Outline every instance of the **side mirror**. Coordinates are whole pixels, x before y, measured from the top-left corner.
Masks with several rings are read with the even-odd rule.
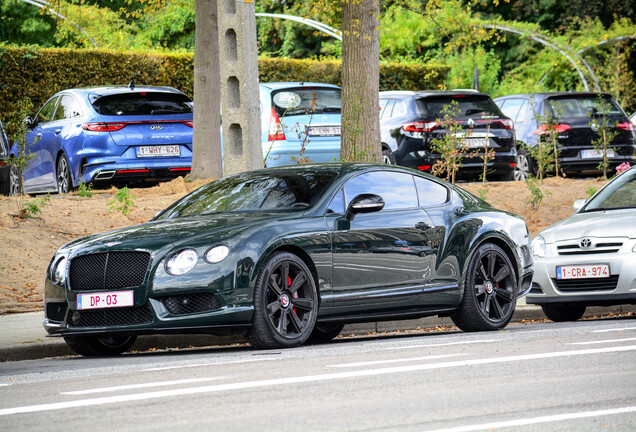
[[[33,119],[30,117],[28,116],[23,120],[24,126],[25,124],[28,129],[32,129],[34,125],[33,124]]]
[[[380,196],[373,194],[359,194],[351,200],[350,204],[349,204],[345,213],[345,218],[351,221],[353,220],[356,214],[363,213],[368,213],[380,211],[384,208],[385,204],[384,200]]]
[[[573,207],[573,208],[575,212],[581,209],[585,204],[587,200],[585,199],[578,199],[574,202]]]

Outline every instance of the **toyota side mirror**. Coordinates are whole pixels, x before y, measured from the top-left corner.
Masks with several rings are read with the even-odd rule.
[[[585,199],[578,199],[574,202],[573,207],[573,208],[575,212],[581,209],[585,204],[587,200]]]

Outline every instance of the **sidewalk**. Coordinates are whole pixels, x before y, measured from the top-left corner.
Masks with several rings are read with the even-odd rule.
[[[26,360],[69,355],[73,354],[62,338],[55,338],[47,337],[42,325],[44,318],[44,311],[5,315],[0,316],[0,362]],[[195,334],[183,335],[149,335],[139,336],[132,349],[141,351],[153,348],[160,349],[178,349],[221,345],[246,342],[242,337],[230,336],[219,336]],[[342,334],[363,335],[378,332],[384,332],[454,325],[449,318],[442,318],[436,316],[412,320],[376,322],[346,325]],[[523,299],[518,302],[512,321],[516,321],[545,319],[540,307],[526,305]],[[636,312],[636,305],[625,305],[608,307],[588,307],[584,316],[588,317],[623,312]]]

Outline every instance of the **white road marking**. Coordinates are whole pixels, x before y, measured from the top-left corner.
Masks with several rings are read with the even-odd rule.
[[[592,345],[597,344],[612,343],[630,341],[636,340],[636,336],[635,338],[614,339],[608,340],[595,341],[583,342],[576,342],[565,344],[568,345]]]
[[[636,406],[625,407],[612,409],[593,411],[561,414],[555,415],[521,419],[488,423],[476,425],[472,425],[426,431],[429,432],[469,432],[485,430],[495,430],[506,427],[516,427],[542,423],[554,422],[610,415],[622,414],[636,412]]]
[[[420,357],[385,360],[371,361],[340,364],[333,365],[329,365],[326,367],[335,368],[342,368],[363,366],[376,365],[396,363],[405,362],[427,360],[437,359],[444,358],[460,356],[465,354],[451,354],[447,355],[436,355]]]
[[[59,392],[63,395],[78,395],[109,392],[134,389],[148,388],[164,386],[170,386],[182,384],[186,384],[218,380],[227,377],[223,376],[217,376],[219,377],[203,378],[189,379],[168,381],[147,383],[134,384],[122,386],[108,387],[66,392]]]
[[[71,401],[42,404],[0,409],[0,416],[82,407],[155,399],[216,392],[286,385],[313,382],[317,382],[352,378],[374,376],[448,368],[535,360],[562,357],[566,357],[629,351],[636,351],[636,345],[569,351],[541,353],[511,356],[477,359],[440,363],[434,363],[355,371],[305,376],[270,379],[266,380],[231,383],[181,389],[176,389],[153,392],[123,395]]]
[[[636,327],[627,327],[623,328],[609,329],[599,330],[595,330],[591,332],[593,333],[599,333],[612,332],[621,331],[632,330],[636,330]]]
[[[232,361],[218,362],[203,363],[193,364],[188,364],[172,366],[164,367],[150,368],[144,369],[141,371],[157,371],[175,369],[189,368],[206,366],[217,365],[233,364],[254,362],[265,361],[271,361],[279,359],[278,358],[271,358],[267,358],[249,359]]]
[[[437,347],[457,345],[485,343],[500,342],[498,340],[476,340],[472,341],[465,341],[444,343],[432,344],[423,344],[403,346],[393,347],[388,347],[384,349],[391,350],[409,349],[416,348]]]

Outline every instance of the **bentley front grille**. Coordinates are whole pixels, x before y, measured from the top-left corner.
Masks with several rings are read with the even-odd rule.
[[[137,251],[124,251],[120,252],[110,252],[91,254],[77,257],[71,260],[69,277],[70,289],[76,291],[99,291],[134,287],[142,285],[150,262],[150,253]]]

